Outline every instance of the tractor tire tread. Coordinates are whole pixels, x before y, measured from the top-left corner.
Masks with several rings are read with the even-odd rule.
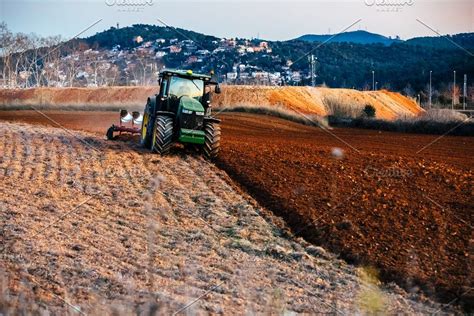
[[[204,155],[205,153],[206,158],[211,159],[215,158],[218,154],[220,149],[220,145],[221,131],[220,126],[216,123],[206,123],[204,130],[205,132],[205,143],[203,147]]]
[[[153,150],[159,154],[164,155],[168,153],[170,149],[172,144],[173,134],[173,118],[166,116],[157,116],[155,123],[155,136],[153,142]]]

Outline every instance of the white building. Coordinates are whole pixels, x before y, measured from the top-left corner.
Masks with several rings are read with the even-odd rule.
[[[301,75],[299,71],[293,71],[292,75],[291,76],[291,80],[295,82],[300,82],[301,80]]]
[[[229,72],[231,73],[227,73],[227,79],[229,80],[233,80],[237,79],[237,72]]]

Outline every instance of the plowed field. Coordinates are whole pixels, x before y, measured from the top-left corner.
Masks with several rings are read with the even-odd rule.
[[[162,158],[141,150],[131,142],[110,143],[99,139],[93,134],[66,131],[62,129],[1,122],[0,127],[0,262],[0,313],[4,315],[37,314],[70,315],[117,315],[226,314],[339,313],[350,314],[366,312],[400,313],[405,312],[424,314],[437,312],[443,307],[419,296],[404,292],[394,284],[380,285],[370,272],[347,264],[329,253],[302,240],[289,238],[285,225],[231,185],[226,175],[198,156],[182,155],[177,151],[170,157]]]
[[[375,267],[384,280],[394,280],[416,293],[420,288],[426,293],[463,304],[472,302],[472,232],[474,196],[473,185],[474,138],[395,134],[364,130],[343,129],[327,130],[304,126],[273,118],[244,114],[224,114],[223,119],[222,154],[216,163],[260,203],[282,217],[291,228],[291,234],[303,237],[314,244],[324,246],[351,262]],[[67,113],[48,113],[48,116],[67,128],[81,129],[103,134],[104,128],[115,121],[116,113]],[[137,154],[138,148],[128,149],[123,155],[139,155],[152,174],[159,170],[156,164],[169,159],[195,161],[192,157],[182,156],[182,150],[177,150],[171,158],[161,158],[144,153]],[[51,121],[33,112],[0,112],[0,118],[55,125]],[[26,158],[18,154],[18,169]],[[121,142],[109,146],[128,147]],[[112,154],[106,164],[113,166]],[[167,174],[174,174],[176,170],[170,170]],[[204,180],[200,179],[192,183],[197,184]],[[176,182],[183,181],[182,174]],[[22,190],[32,190],[30,185]],[[176,191],[169,187],[169,194]],[[26,149],[15,149],[24,153]],[[131,195],[126,201],[135,199]],[[128,159],[124,156],[121,163]],[[45,150],[45,155],[52,151]]]
[[[295,233],[316,244],[327,247],[349,261],[376,266],[385,280],[394,280],[408,288],[422,288],[426,293],[435,294],[447,300],[455,299],[469,304],[473,299],[473,255],[474,237],[472,227],[474,220],[474,138],[412,135],[348,129],[327,131],[272,119],[235,114],[224,118],[223,149],[218,165],[225,170],[263,205],[285,218]]]

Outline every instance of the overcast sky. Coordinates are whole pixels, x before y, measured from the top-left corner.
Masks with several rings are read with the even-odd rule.
[[[333,34],[341,31],[360,19],[362,20],[347,31],[364,30],[392,37],[398,35],[403,39],[419,36],[435,36],[434,32],[420,23],[417,19],[443,34],[474,32],[474,0],[351,0],[333,1],[307,0],[301,1],[279,0],[275,1],[265,0],[205,0],[64,0],[60,1],[38,0],[0,0],[0,17],[14,32],[35,33],[43,36],[59,34],[66,38],[73,37],[97,21],[103,19],[79,37],[85,37],[117,25],[123,26],[140,23],[161,25],[157,18],[170,25],[220,37],[240,37],[249,38],[256,37],[272,40],[288,40],[307,33],[320,34]],[[126,2],[143,4],[138,6],[122,5]],[[383,1],[400,5],[380,5]]]

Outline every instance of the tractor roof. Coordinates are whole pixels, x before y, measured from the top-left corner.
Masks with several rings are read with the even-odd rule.
[[[180,70],[172,69],[162,70],[161,74],[164,75],[176,76],[185,77],[193,79],[198,79],[207,80],[205,81],[211,80],[211,76],[209,75],[200,74],[194,73],[190,70]]]

